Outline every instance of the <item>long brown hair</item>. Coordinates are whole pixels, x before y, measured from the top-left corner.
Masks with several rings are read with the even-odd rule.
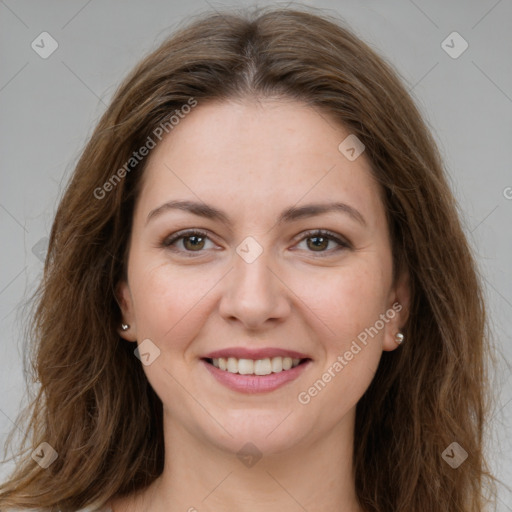
[[[411,300],[409,319],[403,330],[408,341],[397,351],[384,352],[373,382],[357,405],[354,452],[356,491],[362,507],[367,511],[392,512],[430,511],[480,512],[486,500],[484,490],[493,486],[483,455],[488,386],[486,314],[477,269],[459,220],[456,202],[449,188],[437,147],[414,103],[392,67],[336,19],[306,7],[299,9],[259,9],[239,14],[233,11],[203,14],[178,31],[139,64],[122,83],[87,144],[61,200],[51,232],[43,279],[34,299],[36,304],[30,334],[33,341],[33,369],[40,389],[29,409],[30,416],[18,467],[0,489],[0,508],[17,507],[70,511],[144,488],[163,471],[162,405],[147,380],[131,344],[121,340],[117,330],[121,320],[115,289],[124,274],[133,210],[146,159],[126,167],[135,150],[143,145],[163,121],[193,98],[200,105],[208,101],[255,96],[292,98],[306,103],[347,128],[362,141],[383,194],[390,228],[395,271],[407,270],[410,276]],[[54,447],[59,457],[46,469],[41,469],[29,455],[43,441]],[[454,470],[441,455],[455,441],[469,454],[461,466]]]

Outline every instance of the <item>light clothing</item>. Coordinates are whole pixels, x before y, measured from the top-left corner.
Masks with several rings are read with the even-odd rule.
[[[100,507],[96,506],[92,506],[86,507],[78,510],[75,512],[113,512],[111,508],[108,506]]]
[[[109,507],[98,508],[94,508],[86,507],[88,508],[81,509],[76,512],[112,512],[112,509]]]
[[[100,508],[94,507],[88,507],[75,511],[78,512],[113,512],[111,508],[109,507],[104,507]],[[42,512],[38,509],[17,509],[15,510],[10,510],[6,512],[27,512],[27,510],[29,510],[29,512]]]

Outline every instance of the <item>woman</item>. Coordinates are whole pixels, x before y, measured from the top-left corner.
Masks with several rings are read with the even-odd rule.
[[[391,67],[337,21],[309,10],[273,9],[242,17],[231,13],[202,15],[145,58],[123,83],[86,146],[55,217],[34,323],[40,392],[32,407],[30,447],[13,475],[0,489],[0,508],[134,511],[223,510],[464,511],[482,511],[491,481],[481,448],[486,411],[486,324],[480,284],[435,144],[415,106]]]

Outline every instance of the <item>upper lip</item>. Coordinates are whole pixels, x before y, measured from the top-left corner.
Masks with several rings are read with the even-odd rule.
[[[274,348],[263,348],[259,349],[239,347],[231,347],[233,348],[220,349],[207,354],[202,358],[208,358],[212,359],[233,357],[239,359],[251,359],[256,360],[277,357],[287,357],[303,359],[310,358],[307,355],[299,352],[286,349]]]

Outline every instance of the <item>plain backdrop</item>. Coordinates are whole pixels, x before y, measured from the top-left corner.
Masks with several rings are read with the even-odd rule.
[[[25,395],[24,390],[22,330],[26,323],[20,308],[40,280],[48,232],[62,189],[84,145],[122,78],[139,60],[168,36],[189,15],[233,6],[266,5],[270,3],[158,0],[66,0],[0,0],[0,235],[1,239],[0,282],[0,439],[2,443],[11,429],[23,430],[15,422]],[[440,0],[332,1],[308,2],[346,21],[352,30],[394,65],[421,109],[439,145],[454,192],[459,202],[462,219],[482,272],[494,337],[499,353],[494,385],[497,402],[489,435],[489,453],[495,474],[510,487],[512,480],[512,444],[511,440],[512,392],[511,364],[512,356],[512,115],[512,2],[508,0],[460,0],[448,2]],[[501,485],[498,510],[512,512],[512,491]],[[0,468],[0,479],[11,468],[7,463]],[[276,2],[272,5],[294,5]]]

